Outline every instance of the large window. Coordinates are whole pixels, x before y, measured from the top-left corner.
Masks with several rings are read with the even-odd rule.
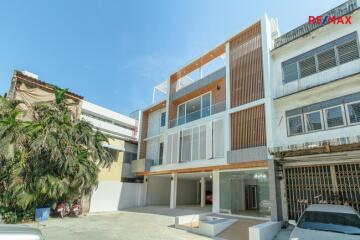
[[[199,119],[211,115],[211,94],[210,92],[201,96],[188,101],[178,106],[177,119],[177,125],[179,125]]]
[[[341,106],[335,106],[337,107],[333,107],[325,109],[325,119],[326,119],[325,123],[328,129],[329,128],[333,128],[337,127],[344,126],[345,122],[344,121],[344,116],[343,107]]]
[[[266,169],[262,170],[252,170],[242,171],[220,172],[220,212],[225,213],[244,215],[265,217],[270,216],[271,206],[269,195],[268,174]]]
[[[348,118],[349,124],[353,124],[360,123],[360,102],[357,102],[353,103],[347,104]]]
[[[307,113],[305,115],[305,119],[307,132],[309,132],[321,130],[323,129],[323,124],[321,111],[317,111],[313,112]]]
[[[288,60],[282,63],[283,77],[283,82],[286,83],[293,81],[336,66],[342,64],[355,60],[359,58],[359,47],[357,41],[357,36],[356,32],[354,32],[331,42],[314,49]]]
[[[296,109],[291,110],[286,112],[287,120],[287,131],[289,136],[297,135],[307,133],[328,129],[332,129],[349,125],[360,124],[360,93],[353,94],[311,105]]]
[[[293,116],[288,118],[288,125],[289,135],[295,135],[300,134],[304,132],[303,126],[303,122],[302,115],[296,115],[298,116]]]

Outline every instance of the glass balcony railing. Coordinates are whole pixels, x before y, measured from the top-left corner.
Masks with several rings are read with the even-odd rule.
[[[170,120],[170,128],[178,126],[203,118],[213,115],[220,112],[225,111],[226,107],[226,103],[224,100],[213,105],[207,107],[203,107],[202,109],[195,111],[189,113],[183,116]]]

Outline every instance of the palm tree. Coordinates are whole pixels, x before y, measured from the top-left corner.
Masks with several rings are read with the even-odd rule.
[[[113,160],[110,153],[102,145],[108,140],[103,134],[95,130],[90,123],[77,119],[73,119],[69,106],[65,98],[67,90],[55,89],[55,102],[30,106],[29,110],[31,114],[31,121],[21,120],[22,111],[19,107],[19,102],[11,101],[4,98],[0,98],[0,162],[1,166],[0,171],[0,193],[0,204],[13,209],[27,209],[49,204],[62,200],[70,200],[88,193],[97,185],[97,178],[99,167],[109,166]]]

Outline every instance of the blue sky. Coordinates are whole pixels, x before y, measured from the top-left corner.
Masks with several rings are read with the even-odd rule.
[[[308,15],[318,15],[344,2],[344,0],[304,0],[300,1],[280,0],[145,0],[76,0],[49,1],[45,0],[3,0],[0,4],[0,94],[6,93],[14,69],[31,71],[39,75],[41,80],[66,88],[83,96],[87,100],[127,115],[134,110],[151,104],[153,86],[159,83],[181,66],[238,32],[261,17],[265,12],[271,17],[278,17],[281,34],[307,21]]]

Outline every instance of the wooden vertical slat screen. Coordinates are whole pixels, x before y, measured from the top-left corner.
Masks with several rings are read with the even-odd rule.
[[[265,118],[264,105],[260,105],[255,107],[244,110],[231,114],[231,140],[232,150],[248,148],[262,146],[266,146],[266,139]]]
[[[140,148],[140,156],[137,158],[141,159],[146,157],[146,141],[143,139],[145,139],[147,135],[148,125],[148,112],[144,112],[143,114],[142,121],[141,133]]]
[[[231,78],[230,82],[231,96],[231,107],[235,107],[264,97],[263,68],[262,60],[261,29],[260,22],[258,22],[239,34],[239,35],[230,40],[230,70]]]

